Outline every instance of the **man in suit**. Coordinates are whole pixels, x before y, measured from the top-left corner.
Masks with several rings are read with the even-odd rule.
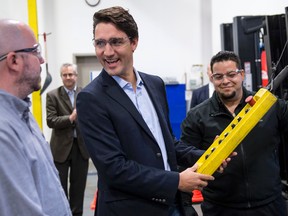
[[[205,100],[211,97],[214,91],[214,87],[211,81],[211,70],[209,65],[207,68],[207,74],[210,82],[207,84],[203,86],[192,91],[192,96],[190,105],[190,109],[201,103]]]
[[[182,215],[178,191],[190,192],[195,189],[201,189],[207,185],[208,181],[213,180],[212,176],[196,173],[197,165],[189,168],[180,173],[177,170],[177,165],[175,149],[175,140],[171,130],[164,82],[161,78],[137,71],[133,66],[133,54],[138,44],[138,31],[137,24],[127,10],[120,7],[112,7],[95,12],[93,19],[93,39],[97,58],[104,68],[99,75],[77,95],[77,107],[78,119],[85,143],[98,173],[98,191],[95,215],[100,216],[108,216],[112,215],[119,216],[177,216]]]
[[[77,69],[75,64],[65,63],[60,67],[60,75],[62,79],[63,85],[47,93],[46,101],[47,119],[47,125],[53,129],[50,143],[55,165],[59,172],[61,183],[68,198],[73,215],[82,215],[83,209],[84,194],[86,183],[88,168],[88,162],[89,158],[88,153],[84,144],[83,139],[78,127],[77,114],[74,100],[75,100],[77,94],[80,92],[81,88],[76,86],[77,78]]]

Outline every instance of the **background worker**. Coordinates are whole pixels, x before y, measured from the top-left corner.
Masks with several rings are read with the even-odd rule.
[[[55,167],[49,146],[30,111],[31,102],[28,96],[33,92],[41,89],[41,65],[45,62],[42,57],[40,44],[38,44],[31,28],[27,24],[14,20],[0,19],[0,99],[1,103],[0,110],[0,185],[0,216],[25,215],[34,216],[38,215],[61,216],[69,216],[71,213],[68,202],[59,179],[57,170]]]
[[[203,86],[193,90],[192,92],[192,96],[190,105],[190,109],[201,103],[205,100],[209,98],[213,95],[214,89],[214,87],[211,80],[212,79],[211,76],[212,75],[210,65],[207,68],[207,75],[209,79],[209,83]]]
[[[62,185],[69,201],[73,215],[74,216],[82,215],[83,211],[84,195],[87,177],[89,161],[89,156],[85,146],[84,147],[83,139],[78,126],[77,113],[75,105],[75,98],[82,88],[77,86],[77,69],[76,65],[69,63],[64,63],[60,69],[60,74],[63,84],[63,85],[47,93],[46,101],[47,121],[47,125],[52,129],[52,133],[50,143],[55,165],[58,169]]]
[[[245,138],[235,150],[239,154],[230,163],[223,173],[214,173],[215,180],[208,185],[202,192],[204,199],[201,205],[204,216],[237,216],[250,215],[269,216],[273,215],[282,216],[287,216],[287,210],[285,202],[282,196],[282,187],[280,175],[279,154],[279,146],[281,142],[281,134],[288,134],[288,107],[286,102],[279,99],[269,110],[259,122]],[[189,111],[187,116],[181,125],[182,131],[180,144],[176,146],[178,155],[178,162],[183,166],[193,164],[201,155],[213,142],[216,136],[221,134],[239,112],[243,109],[246,104],[245,99],[254,93],[247,90],[243,85],[245,72],[241,67],[241,63],[239,58],[235,53],[227,51],[221,51],[211,58],[212,81],[215,91],[212,97],[202,103]],[[187,155],[191,156],[189,159]]]

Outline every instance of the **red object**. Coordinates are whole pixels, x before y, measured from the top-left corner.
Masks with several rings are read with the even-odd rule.
[[[199,190],[193,190],[192,192],[193,194],[192,199],[192,203],[200,203],[204,200],[202,194],[203,193]]]
[[[266,52],[264,49],[261,53],[261,66],[262,82],[262,86],[265,87],[268,85],[268,76],[267,63]]]
[[[97,190],[94,195],[94,197],[90,205],[90,209],[93,210],[97,209],[96,208],[97,196],[98,190]]]
[[[248,96],[245,100],[245,102],[250,104],[251,108],[256,102],[253,97],[254,96]]]

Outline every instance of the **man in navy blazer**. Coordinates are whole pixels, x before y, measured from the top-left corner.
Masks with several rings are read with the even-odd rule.
[[[203,86],[196,89],[192,91],[192,97],[191,101],[190,108],[192,108],[201,103],[205,100],[209,98],[209,84],[207,84]]]
[[[132,16],[124,9],[120,7],[112,7],[95,12],[93,19],[93,39],[97,58],[103,67],[102,72],[77,95],[77,107],[78,119],[85,143],[98,173],[98,191],[95,215],[100,216],[175,216],[183,215],[181,211],[179,191],[190,192],[195,189],[200,189],[206,186],[209,180],[214,180],[212,176],[196,173],[197,165],[178,173],[175,149],[175,140],[171,130],[164,82],[159,77],[150,75],[137,71],[133,66],[133,55],[138,43],[138,28]]]
[[[212,96],[212,95],[214,91],[214,87],[212,83],[211,82],[211,70],[209,65],[207,68],[207,74],[209,78],[209,83],[203,86],[193,90],[192,92],[192,96],[190,105],[190,109],[201,103],[205,100]]]

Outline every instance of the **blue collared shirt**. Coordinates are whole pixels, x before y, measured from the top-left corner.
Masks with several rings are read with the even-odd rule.
[[[68,89],[64,86],[63,86],[66,92],[69,97],[72,107],[75,108],[76,91],[77,87],[75,86],[73,90],[70,90]],[[74,131],[74,138],[77,138],[77,132],[75,128]]]
[[[137,80],[136,85],[136,91],[134,91],[132,84],[117,76],[112,76],[115,80],[120,86],[128,96],[131,100],[143,118],[150,130],[157,142],[162,154],[165,170],[170,170],[170,167],[168,161],[167,153],[163,136],[158,117],[156,111],[144,85],[144,84],[139,74],[136,70],[135,71],[134,69]]]
[[[72,107],[74,108],[75,104],[74,105],[75,101],[73,100],[75,100],[75,96],[77,87],[76,86],[72,89],[74,90],[70,90],[65,87],[66,86],[63,86],[66,92],[69,97]]]
[[[71,211],[67,199],[60,182],[57,169],[55,168],[50,148],[48,143],[45,139],[29,109],[31,104],[29,98],[22,100],[5,92],[0,89],[0,99],[1,103],[0,110],[0,177],[0,215],[59,216],[71,216]]]

